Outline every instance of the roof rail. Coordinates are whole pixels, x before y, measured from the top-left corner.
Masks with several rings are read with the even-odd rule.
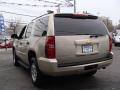
[[[44,14],[35,18],[32,20],[31,21],[37,20],[36,19],[41,17],[45,15],[49,15],[48,14],[54,13],[54,11],[48,10],[47,13]]]

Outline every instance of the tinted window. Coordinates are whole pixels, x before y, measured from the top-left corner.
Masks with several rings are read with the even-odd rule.
[[[88,34],[93,35],[97,35],[95,34],[99,35],[97,34],[101,35],[105,35],[108,34],[107,30],[105,26],[102,21],[101,21],[98,19],[79,19],[69,18],[65,18],[55,17],[55,22],[54,20],[55,24],[55,35],[86,35],[86,34],[90,35]]]
[[[19,39],[22,39],[24,37],[26,26],[24,26],[20,34],[19,35]]]
[[[47,17],[43,17],[36,20],[34,27],[34,31],[35,29],[34,34],[36,36],[42,36],[43,31],[47,31],[48,29],[48,15]]]
[[[29,38],[30,37],[33,24],[33,22],[31,22],[28,26],[26,32],[26,37]]]

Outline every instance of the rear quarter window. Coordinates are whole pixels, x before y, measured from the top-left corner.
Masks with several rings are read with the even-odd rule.
[[[95,34],[100,35],[104,35],[108,34],[107,28],[106,27],[102,21],[98,19],[80,19],[76,18],[78,19],[71,18],[55,17],[54,21],[55,31],[55,35],[59,36],[64,35],[97,35]]]
[[[42,36],[43,32],[48,30],[48,16],[44,17],[42,17],[36,20],[34,27],[34,35],[37,36]]]

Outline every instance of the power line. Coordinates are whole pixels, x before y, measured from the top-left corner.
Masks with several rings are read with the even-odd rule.
[[[43,1],[43,2],[55,4],[59,4],[59,3],[47,1],[45,0],[37,0],[39,1]]]
[[[41,1],[49,3],[58,4],[56,5],[61,4],[61,5],[65,4],[63,5],[67,4],[71,6],[71,5],[73,3],[69,2],[74,0],[67,0],[63,1],[57,0],[55,1],[60,1],[60,3],[52,2],[44,0],[38,0],[36,1]]]
[[[66,0],[65,2],[63,1],[57,0],[55,1],[60,1],[60,3],[53,2],[45,0],[35,0],[38,1],[42,2],[40,1],[47,3],[58,4],[56,5],[61,4],[62,4],[62,5],[66,3]],[[68,3],[68,2],[67,1],[67,3]]]
[[[36,1],[41,1],[49,3],[57,4],[57,6],[60,5],[64,5],[66,7],[73,7],[74,5],[70,2],[74,0],[65,0],[65,2],[63,1],[57,0],[55,1],[60,1],[60,3],[52,2],[44,0],[38,0]]]
[[[18,22],[11,21],[11,22],[6,20],[3,22],[12,23],[16,23]],[[19,24],[26,24],[28,23],[24,23],[20,22]]]
[[[7,4],[12,5],[25,6],[38,7],[57,7],[58,5],[59,4],[60,4],[65,7],[72,7],[73,5],[73,4],[69,2],[71,1],[65,1],[67,2],[60,1],[61,3],[52,2],[44,0],[39,0],[37,1],[42,1],[46,3],[51,3],[56,5],[40,5],[32,4],[28,4],[16,3],[2,2],[0,2],[0,4]],[[63,5],[63,3],[64,3],[64,4]]]
[[[2,2],[0,2],[0,4],[5,4],[12,5],[25,6],[38,7],[57,7],[54,5],[55,6],[51,5],[41,5],[31,4],[27,4],[15,3]]]
[[[36,16],[27,15],[23,14],[20,14],[12,12],[4,11],[0,11],[0,12],[12,14],[24,16],[33,17],[38,17]]]

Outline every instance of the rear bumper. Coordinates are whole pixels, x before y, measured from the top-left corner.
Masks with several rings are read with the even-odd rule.
[[[120,41],[118,41],[114,40],[114,43],[120,43]]]
[[[112,61],[113,55],[113,53],[111,52],[109,57],[108,60],[103,61],[99,62],[92,63],[80,65],[71,66],[63,67],[58,67],[58,63],[56,59],[52,59],[42,58],[38,58],[38,62],[39,68],[43,73],[51,76],[61,76],[65,75],[80,74],[85,73],[93,70],[94,69],[87,70],[83,69],[87,66],[93,65],[97,65],[99,66],[95,69],[98,69],[109,66],[112,62],[113,60]]]

